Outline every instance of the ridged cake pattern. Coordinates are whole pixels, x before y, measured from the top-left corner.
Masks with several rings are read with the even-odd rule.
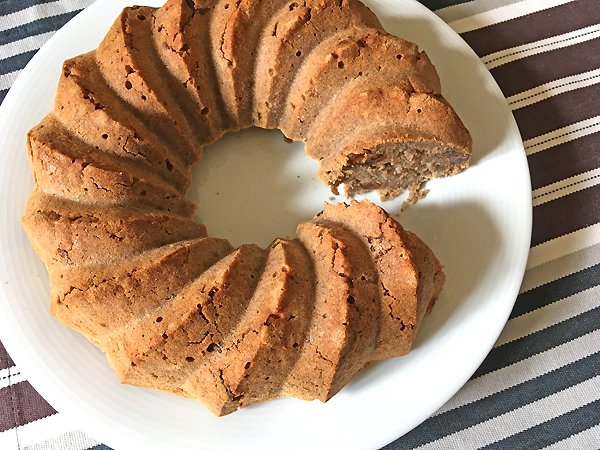
[[[469,164],[471,137],[440,93],[439,77],[426,55],[413,44],[385,33],[375,15],[357,0],[169,0],[162,8],[126,7],[97,49],[64,62],[53,111],[28,133],[28,150],[35,184],[22,221],[34,249],[48,267],[50,279],[50,309],[52,314],[102,348],[120,381],[199,400],[217,416],[279,397],[327,401],[362,370],[378,361],[408,353],[425,314],[432,308],[444,284],[443,268],[432,252],[417,236],[407,231],[379,207],[367,201],[329,205],[311,221],[299,225],[294,239],[275,239],[266,250],[249,243],[234,249],[227,240],[208,237],[205,226],[192,220],[195,207],[185,196],[191,182],[190,167],[201,158],[203,148],[229,131],[255,126],[281,129],[286,136],[305,142],[308,155],[320,161],[320,178],[334,188],[343,183],[353,192],[375,189],[385,198],[408,188],[415,196],[428,178],[456,173]]]

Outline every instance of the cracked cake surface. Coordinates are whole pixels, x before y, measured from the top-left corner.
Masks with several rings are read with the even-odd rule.
[[[342,185],[347,194],[376,190],[382,198],[391,198],[408,189],[410,201],[420,198],[427,179],[455,174],[469,165],[472,138],[442,94],[438,75],[426,54],[414,44],[385,32],[376,16],[357,0],[169,0],[160,8],[140,6],[125,8],[97,49],[64,62],[53,109],[26,137],[34,186],[21,222],[35,250],[47,267],[50,279],[50,312],[102,349],[120,382],[198,400],[217,416],[283,396],[327,402],[358,373],[381,360],[408,354],[423,320],[437,300],[445,280],[441,263],[421,239],[403,227],[380,207],[366,200],[328,205],[313,220],[299,224],[293,239],[275,238],[266,249],[247,243],[235,249],[227,240],[209,237],[205,226],[192,219],[196,206],[185,196],[191,184],[191,166],[201,159],[203,148],[228,132],[254,126],[279,129],[289,138],[305,142],[307,155],[319,162],[318,177],[335,192]]]

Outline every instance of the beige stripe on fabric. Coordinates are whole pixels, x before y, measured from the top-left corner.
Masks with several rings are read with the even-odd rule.
[[[48,417],[29,423],[18,428],[18,432],[20,445],[20,449],[25,450],[29,447],[42,443],[47,442],[56,437],[76,431],[77,429],[72,419],[62,414],[58,413]],[[51,448],[51,450],[72,450],[68,447],[64,448]]]
[[[520,2],[525,0],[473,0],[465,3],[461,3],[447,7],[434,11],[441,19],[448,23],[469,17],[478,14],[493,10],[503,6],[505,6]]]
[[[27,446],[22,450],[53,450],[57,449],[80,450],[85,450],[91,448],[100,444],[100,443],[83,432],[79,430],[75,430],[69,432],[37,444]]]
[[[576,434],[556,443],[543,448],[542,450],[597,450],[600,442],[600,425],[595,426]]]
[[[550,82],[509,97],[506,100],[513,111],[517,109],[522,108],[560,94],[591,85],[600,83],[600,68],[595,70],[567,77]]]
[[[556,199],[596,185],[600,184],[600,168],[598,168],[573,177],[568,178],[544,187],[536,189],[532,193],[532,204],[534,207]]]
[[[523,141],[526,155],[530,155],[578,138],[600,132],[600,116],[596,116],[591,118],[575,123],[566,126],[540,136]]]
[[[579,250],[543,264],[541,264],[526,271],[524,277],[521,287],[520,293],[525,292],[582,270],[586,269],[595,265],[600,264],[600,243]]]
[[[10,89],[20,74],[22,70],[18,70],[13,72],[12,72],[2,75],[0,75],[0,90]]]
[[[476,14],[472,16],[457,20],[447,23],[458,33],[464,33],[516,18],[547,9],[570,2],[575,0],[524,0],[524,1],[507,5],[502,7]]]
[[[600,165],[600,148],[597,143],[600,138],[600,133],[592,134],[577,138],[527,156],[531,179],[532,189],[537,190],[577,175],[597,169]]]
[[[600,223],[598,223],[538,245],[530,249],[527,265],[527,269],[552,261],[564,256],[584,249],[600,243]]]
[[[558,198],[550,202],[543,203],[533,208],[533,224],[530,245],[535,246],[545,243],[593,226],[600,223],[600,183]]]
[[[38,35],[30,36],[26,38],[8,43],[0,46],[0,59],[4,59],[38,49],[46,43],[50,37],[54,35],[54,31],[50,32],[44,33]]]
[[[42,4],[30,7],[4,16],[0,16],[0,31],[2,31],[22,26],[34,21],[67,13],[82,9],[92,4],[95,0],[61,0],[59,1]]]
[[[6,369],[0,370],[0,389],[6,388],[10,385],[13,385],[26,380],[25,377],[19,369],[15,366]]]
[[[475,52],[481,57],[508,49],[517,47],[589,27],[600,23],[600,9],[596,0],[577,0],[522,16],[513,18],[490,26],[463,33],[462,36]]]
[[[512,387],[562,367],[598,352],[598,342],[600,338],[600,330],[598,330],[521,361],[469,381],[459,390],[457,394],[453,397],[433,415],[437,415],[482,399],[488,396]]]
[[[518,46],[506,49],[481,57],[481,61],[485,64],[488,69],[492,69],[501,65],[542,53],[571,46],[594,39],[600,38],[600,24],[598,24],[570,32]]]
[[[542,330],[556,324],[577,316],[600,306],[600,286],[596,286],[530,312],[509,320],[495,344],[495,347],[500,346]]]
[[[421,450],[457,449],[468,448],[479,448],[509,437],[544,422],[548,421],[575,409],[600,399],[600,375],[569,388],[496,417],[428,444],[418,447]]]

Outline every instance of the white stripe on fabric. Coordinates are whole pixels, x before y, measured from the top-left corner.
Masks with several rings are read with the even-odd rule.
[[[600,285],[583,291],[538,309],[509,320],[495,344],[495,347],[508,343],[549,327],[584,313],[600,306]],[[596,349],[600,351],[600,344]]]
[[[576,139],[581,137],[600,132],[600,116],[597,116],[569,125],[537,137],[524,141],[524,147],[527,156]]]
[[[92,4],[95,0],[61,0],[55,2],[47,3],[33,6],[4,16],[0,16],[0,31],[3,31],[27,24],[34,21],[67,13],[82,9]]]
[[[598,168],[560,181],[537,189],[532,192],[532,204],[534,207],[562,197],[582,190],[600,184],[600,168]]]
[[[47,41],[55,32],[53,31],[32,36],[5,44],[0,46],[0,59],[4,59],[38,49],[47,42]]]
[[[0,75],[0,90],[5,90],[10,88],[16,80],[20,74],[22,70],[21,69],[19,70],[2,75]]]
[[[26,380],[24,376],[17,367],[14,366],[6,369],[0,370],[0,389],[6,388],[10,385],[13,385]]]
[[[481,57],[481,60],[486,66],[490,70],[496,67],[521,59],[538,54],[547,52],[558,49],[567,47],[594,39],[600,38],[600,23],[592,26],[587,27],[567,33],[559,35],[503,50]]]
[[[519,2],[525,0],[473,0],[466,3],[461,3],[453,5],[434,11],[440,18],[446,22],[451,22],[501,7]]]
[[[76,430],[72,420],[61,414],[57,413],[42,419],[31,422],[17,428],[20,445],[19,448],[23,449],[49,440],[61,435],[67,434]]]
[[[448,23],[457,33],[464,33],[495,24],[540,11],[571,2],[572,0],[526,0],[521,2],[507,5],[488,11],[473,15],[473,16],[453,21]]]
[[[600,442],[600,425],[595,426],[590,428],[551,445],[543,448],[542,450],[598,450],[598,446]]]
[[[573,253],[600,243],[600,222],[590,226],[540,244],[530,249],[526,268],[529,269],[569,254]]]
[[[34,445],[27,446],[22,450],[61,450],[65,449],[72,450],[85,450],[98,445],[100,443],[81,431],[75,430]]]
[[[443,449],[462,449],[468,441],[468,448],[479,448],[509,437],[539,424],[558,417],[580,407],[600,399],[600,375],[569,388],[506,413],[417,448],[424,450]]]
[[[600,83],[600,68],[592,71],[587,72],[567,77],[544,84],[537,87],[512,96],[507,98],[509,105],[513,111],[533,104],[538,102],[560,94]]]
[[[600,329],[592,332],[521,361],[469,381],[444,405],[433,415],[438,415],[444,412],[461,407],[545,374],[598,352],[598,343],[600,339]]]
[[[600,264],[600,244],[597,244],[575,252],[532,268],[526,271],[521,286],[520,293],[525,292],[582,270],[586,269],[595,265]]]

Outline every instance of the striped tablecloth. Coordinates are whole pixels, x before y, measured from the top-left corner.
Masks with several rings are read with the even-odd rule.
[[[391,449],[425,448],[430,449],[600,449],[600,0],[421,0],[455,30],[474,49],[498,83],[514,115],[523,138],[530,169],[533,192],[533,234],[527,269],[515,308],[494,349],[466,385],[452,399],[423,424],[384,448]],[[37,393],[0,344],[0,450],[109,450],[107,446],[76,429]],[[92,0],[1,0],[0,5],[0,101],[4,97],[24,66],[50,36]]]

